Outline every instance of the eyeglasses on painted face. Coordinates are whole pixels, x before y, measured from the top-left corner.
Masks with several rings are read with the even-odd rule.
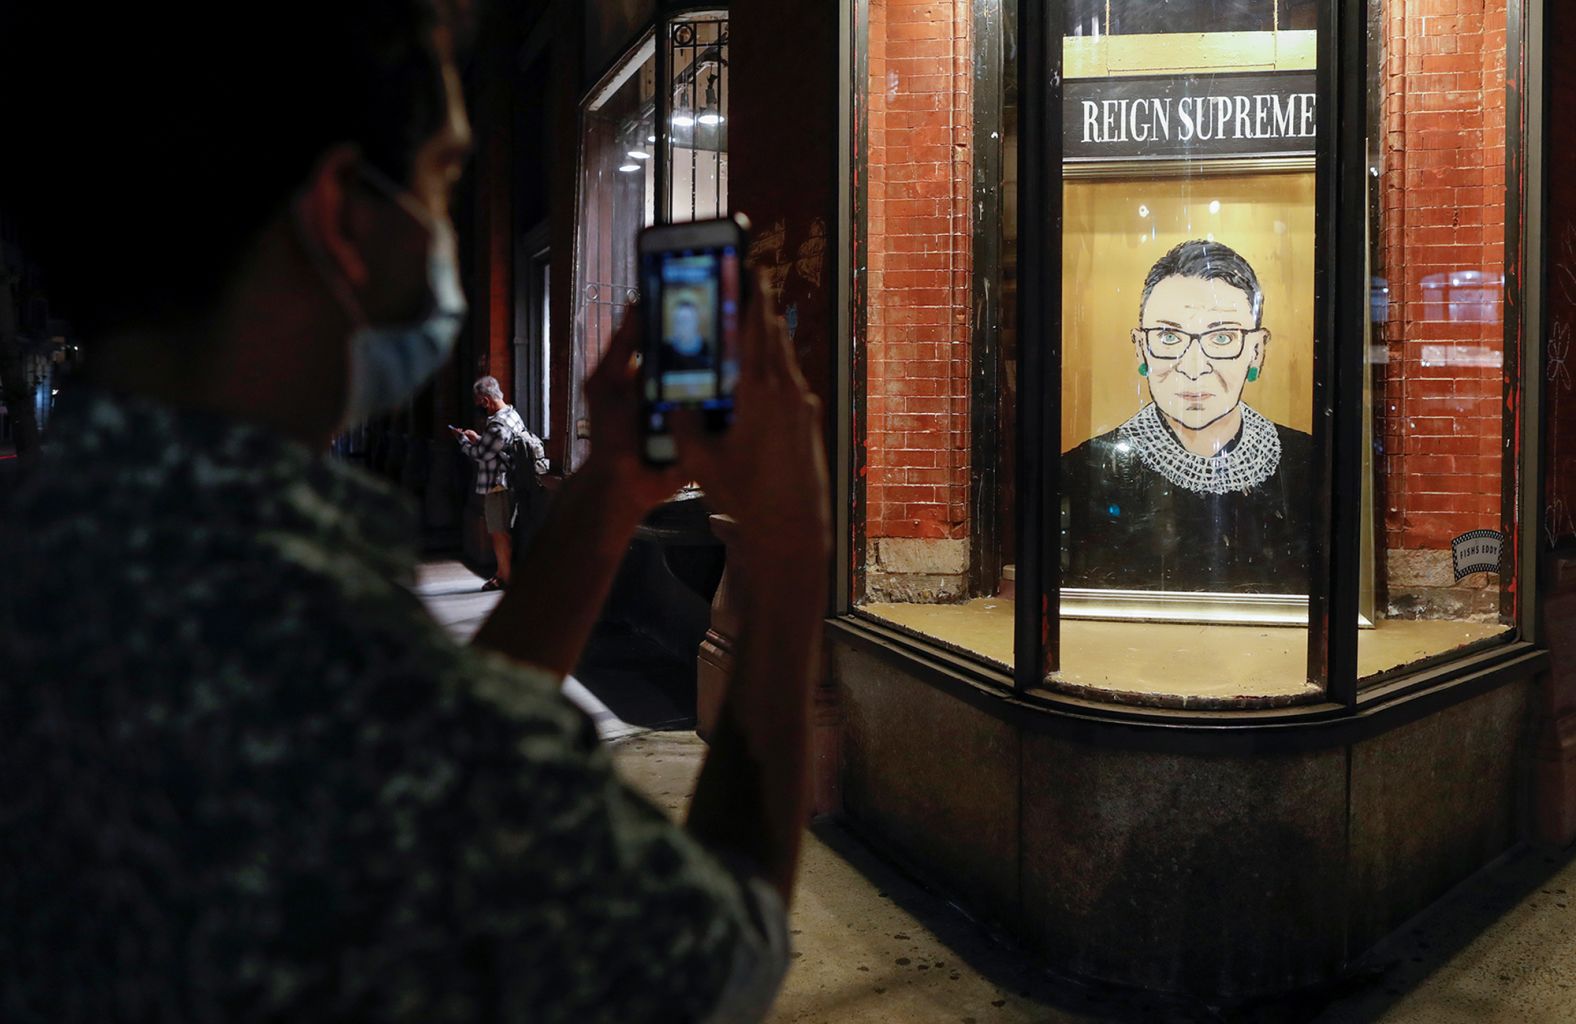
[[[1206,357],[1213,359],[1236,359],[1244,353],[1246,336],[1255,332],[1238,328],[1218,328],[1198,335],[1168,327],[1144,328],[1147,352],[1152,359],[1172,361],[1181,359],[1193,344],[1197,343]]]

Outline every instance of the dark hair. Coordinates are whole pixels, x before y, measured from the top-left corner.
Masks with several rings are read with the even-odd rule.
[[[8,98],[6,118],[0,124],[0,203],[19,223],[23,248],[44,267],[49,294],[87,333],[193,325],[209,312],[254,238],[304,182],[323,153],[339,143],[357,144],[368,161],[396,181],[408,181],[414,152],[439,129],[445,115],[442,66],[434,39],[438,27],[460,28],[462,8],[446,0],[278,0],[237,23],[234,10],[186,1],[91,4],[54,2],[0,4],[0,95]]]
[[[1210,240],[1191,240],[1176,245],[1156,262],[1146,277],[1140,303],[1140,322],[1153,290],[1161,281],[1173,277],[1194,278],[1209,281],[1220,281],[1250,297],[1254,325],[1258,326],[1262,319],[1263,292],[1253,267],[1237,252],[1224,244]]]

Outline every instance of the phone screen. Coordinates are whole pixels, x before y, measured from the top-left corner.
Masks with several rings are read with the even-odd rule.
[[[703,409],[708,426],[724,428],[731,417],[733,389],[738,377],[737,339],[740,309],[740,255],[737,246],[726,245],[713,248],[694,248],[649,252],[644,255],[643,290],[649,303],[645,379],[648,432],[666,433],[668,415],[677,408]]]

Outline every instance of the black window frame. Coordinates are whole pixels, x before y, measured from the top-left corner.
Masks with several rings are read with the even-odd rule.
[[[673,105],[671,53],[674,26],[697,14],[716,13],[726,22],[732,17],[729,0],[715,0],[709,3],[658,3],[656,14],[638,27],[629,43],[596,75],[591,86],[578,96],[575,166],[575,192],[576,198],[574,244],[569,270],[574,284],[571,307],[558,314],[569,321],[570,356],[565,409],[558,422],[568,424],[564,444],[565,472],[578,468],[588,450],[581,428],[588,414],[582,387],[589,372],[576,320],[581,288],[582,244],[581,231],[584,214],[585,146],[587,106],[618,70],[637,57],[647,45],[653,45],[654,75],[659,87],[654,96],[653,188],[654,194],[653,225],[672,224],[670,183],[673,145]]]

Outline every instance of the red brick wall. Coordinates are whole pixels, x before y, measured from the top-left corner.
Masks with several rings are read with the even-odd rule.
[[[868,288],[867,372],[867,538],[957,539],[968,535],[967,496],[969,477],[969,359],[972,131],[970,13],[968,0],[871,0],[869,7]]]
[[[1391,301],[1385,339],[1388,355],[1378,423],[1382,424],[1385,540],[1388,549],[1443,549],[1463,531],[1500,527],[1502,426],[1501,357],[1504,337],[1502,290],[1495,286],[1491,316],[1473,320],[1461,302],[1453,314],[1446,297],[1452,273],[1480,271],[1497,281],[1504,271],[1506,0],[1394,0],[1386,5],[1383,124],[1385,129],[1381,217],[1382,275],[1388,279]]]

